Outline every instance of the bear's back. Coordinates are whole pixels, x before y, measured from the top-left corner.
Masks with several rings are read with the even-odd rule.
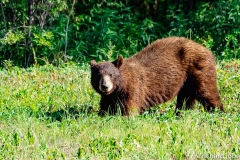
[[[137,66],[140,65],[143,67],[152,68],[164,66],[169,65],[180,65],[182,66],[191,65],[196,61],[202,60],[204,59],[206,60],[210,58],[214,61],[214,57],[210,51],[208,49],[201,45],[191,40],[187,39],[183,37],[167,37],[169,38],[165,38],[157,40],[152,43],[146,47],[141,51],[135,54],[131,57],[126,59],[126,62],[129,64],[133,63]]]

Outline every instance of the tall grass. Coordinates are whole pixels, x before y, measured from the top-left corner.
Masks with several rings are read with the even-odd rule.
[[[232,61],[218,61],[217,66],[218,70],[218,85],[223,102],[226,109],[226,113],[209,113],[201,110],[202,106],[198,104],[194,110],[188,111],[183,111],[181,117],[176,117],[173,112],[175,107],[175,100],[155,107],[151,110],[139,116],[130,117],[112,116],[101,117],[97,116],[96,111],[98,110],[99,96],[90,86],[90,72],[87,64],[82,66],[71,64],[55,67],[49,65],[24,69],[16,67],[12,67],[0,70],[0,159],[198,159],[196,158],[205,159],[224,156],[231,156],[236,158],[240,158],[240,129],[239,125],[240,117],[240,60],[234,60]]]

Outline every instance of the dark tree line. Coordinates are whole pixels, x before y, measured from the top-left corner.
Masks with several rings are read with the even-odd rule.
[[[130,55],[139,50],[155,39],[172,35],[188,37],[202,43],[213,51],[213,53],[221,58],[239,58],[240,21],[239,12],[239,8],[240,4],[239,0],[180,0],[118,0],[69,0],[65,1],[61,0],[1,0],[0,5],[1,9],[0,16],[0,54],[1,65],[7,62],[26,67],[32,64],[38,64],[52,63],[58,65],[59,63],[68,61],[85,62],[92,58],[99,59],[109,59],[113,58],[119,54],[126,56]]]

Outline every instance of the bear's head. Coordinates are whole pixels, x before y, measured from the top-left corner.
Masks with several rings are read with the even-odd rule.
[[[106,95],[110,95],[111,93],[115,91],[121,82],[121,74],[119,70],[123,62],[123,58],[121,55],[118,59],[112,62],[103,61],[103,62],[98,63],[94,60],[93,59],[90,63],[91,69],[91,83],[93,87],[98,93]]]

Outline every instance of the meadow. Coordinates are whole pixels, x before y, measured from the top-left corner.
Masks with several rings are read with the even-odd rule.
[[[240,60],[217,60],[218,86],[220,93],[226,112],[224,113],[217,112],[211,113],[205,112],[200,103],[196,104],[194,109],[189,111],[182,111],[180,118],[174,114],[176,99],[166,103],[153,107],[148,111],[141,115],[129,117],[115,116],[111,116],[99,117],[97,114],[100,97],[92,88],[90,84],[90,72],[88,63],[80,66],[73,63],[63,64],[58,67],[49,64],[42,66],[32,67],[25,69],[12,66],[6,66],[0,70],[0,159],[116,159],[189,159],[240,158]]]

